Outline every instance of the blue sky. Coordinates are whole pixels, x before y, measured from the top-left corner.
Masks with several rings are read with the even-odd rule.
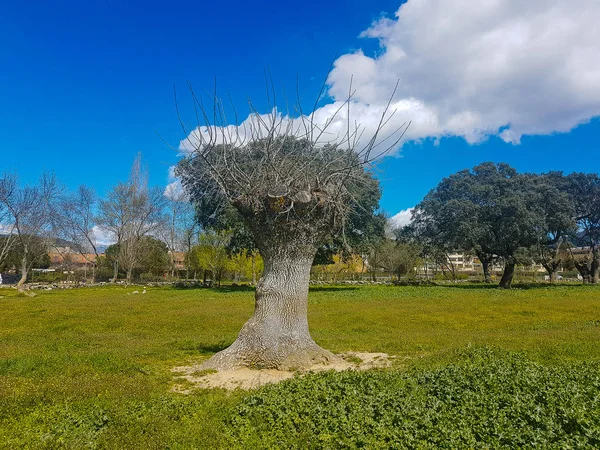
[[[403,147],[382,162],[378,171],[384,190],[381,207],[392,215],[413,206],[446,175],[488,160],[507,162],[521,171],[600,171],[599,145],[600,113],[600,48],[597,23],[600,18],[600,7],[594,0],[575,0],[567,5],[559,0],[533,0],[526,6],[514,0],[477,6],[466,0],[409,0],[402,8],[399,0],[303,2],[128,2],[95,0],[86,2],[3,2],[0,26],[0,171],[17,171],[24,182],[33,182],[43,170],[52,170],[71,189],[84,182],[103,194],[114,184],[126,178],[136,153],[142,151],[153,185],[168,184],[168,168],[177,162],[178,155],[161,141],[156,132],[176,148],[184,137],[178,123],[173,102],[173,83],[178,87],[183,116],[192,119],[192,104],[184,89],[189,79],[198,91],[211,90],[216,77],[220,93],[230,94],[243,113],[246,95],[266,112],[264,72],[268,67],[277,83],[293,93],[298,76],[304,101],[314,97],[327,76],[330,96],[321,104],[334,103],[346,92],[349,77],[354,75],[359,115],[374,110],[386,101],[397,79],[401,79],[396,106],[402,119],[414,121]],[[328,70],[336,57],[334,71]]]

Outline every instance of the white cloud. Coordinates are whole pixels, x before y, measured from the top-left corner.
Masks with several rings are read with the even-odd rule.
[[[163,194],[167,199],[175,201],[179,201],[183,199],[185,194],[181,181],[175,174],[175,166],[170,166],[168,173],[168,183],[165,189]]]
[[[371,107],[385,104],[398,78],[400,82],[397,96],[407,106],[402,115],[417,120],[408,137],[412,139],[423,137],[461,136],[470,143],[477,143],[491,135],[498,135],[507,142],[518,144],[522,135],[530,135],[566,132],[600,114],[600,3],[596,0],[480,0],[409,0],[396,11],[395,19],[384,18],[376,22],[360,36],[379,39],[382,52],[374,58],[364,55],[362,51],[341,56],[329,76],[330,93],[336,101],[346,97],[351,76],[358,101]]]
[[[198,127],[180,142],[179,150],[185,155],[204,147],[207,143],[220,144],[224,142],[242,145],[250,140],[268,136],[270,128],[275,128],[278,135],[291,134],[300,137],[307,136],[311,121],[315,124],[311,139],[322,144],[348,142],[348,114],[350,114],[350,141],[356,136],[356,150],[362,152],[379,126],[383,116],[389,119],[378,138],[379,145],[374,148],[372,155],[379,154],[386,150],[400,134],[403,125],[412,119],[418,129],[431,128],[432,115],[416,101],[409,99],[397,101],[386,110],[386,104],[369,105],[355,101],[350,102],[350,111],[346,100],[341,100],[327,104],[317,109],[314,114],[291,118],[274,109],[269,114],[251,115],[237,127],[231,125],[224,127]],[[407,117],[406,111],[411,111],[411,119]]]
[[[392,229],[396,229],[407,225],[411,222],[412,212],[414,208],[410,208],[403,210],[391,217],[388,221]]]
[[[116,243],[116,239],[111,233],[99,226],[94,226],[92,229],[92,233],[95,239],[98,246],[105,247]]]
[[[166,186],[164,193],[164,195],[167,199],[175,201],[180,201],[185,195],[183,187],[179,179],[175,179],[175,181],[173,181]]]
[[[12,234],[14,231],[14,225],[0,223],[0,235],[5,235]]]
[[[347,97],[351,78],[355,93],[350,112],[352,123],[358,122],[363,130],[361,148],[377,128],[382,113],[398,80],[400,84],[389,109],[396,112],[379,137],[383,141],[408,120],[413,122],[403,142],[432,138],[437,142],[444,136],[459,136],[474,145],[495,134],[508,143],[519,144],[523,135],[541,135],[568,131],[600,114],[600,2],[596,0],[409,0],[398,9],[394,18],[382,18],[360,35],[368,39],[379,39],[381,51],[372,58],[361,50],[338,57],[328,78],[330,102],[317,110],[313,118],[320,127],[329,122],[328,131],[320,138],[321,142],[342,139],[347,133],[347,108],[339,109]],[[238,129],[232,126],[221,128],[216,135],[216,142],[235,139],[246,140],[260,133],[260,120],[267,120],[272,116],[265,114],[260,116],[249,116]],[[199,127],[180,143],[182,153],[189,153],[210,136],[210,128]],[[275,111],[283,128],[289,126],[297,134],[303,133],[302,120],[283,117]],[[382,144],[375,153],[385,150],[387,146]]]

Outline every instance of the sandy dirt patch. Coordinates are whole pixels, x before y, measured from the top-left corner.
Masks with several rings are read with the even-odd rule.
[[[200,365],[180,366],[170,370],[177,375],[177,379],[183,382],[174,386],[172,391],[188,395],[193,389],[204,388],[202,389],[220,388],[231,390],[239,388],[247,390],[257,388],[266,384],[279,382],[293,377],[297,374],[301,376],[310,373],[331,370],[339,371],[350,370],[365,370],[390,367],[393,357],[385,353],[348,352],[340,355],[341,359],[339,362],[327,365],[319,364],[301,372],[282,371],[270,369],[257,370],[244,368],[234,370],[214,372],[201,370]]]

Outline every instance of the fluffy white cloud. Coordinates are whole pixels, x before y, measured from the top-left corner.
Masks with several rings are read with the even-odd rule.
[[[360,51],[338,57],[328,79],[331,102],[316,110],[315,121],[321,127],[328,123],[327,132],[320,138],[322,142],[344,138],[347,132],[347,108],[340,108],[347,96],[351,79],[355,93],[350,112],[352,120],[360,123],[363,132],[359,150],[377,128],[382,114],[398,81],[399,85],[390,107],[395,113],[379,137],[385,142],[376,151],[382,152],[394,139],[385,140],[407,121],[413,122],[403,141],[417,140],[429,137],[459,136],[471,143],[481,142],[491,135],[498,135],[506,142],[518,144],[522,136],[566,132],[600,114],[600,9],[599,0],[409,0],[396,11],[395,19],[384,18],[376,22],[360,36],[379,40],[382,50],[373,58]],[[239,129],[231,126],[220,129],[214,136],[218,143],[224,138],[246,140],[260,133],[260,120],[268,121],[272,116],[249,116]],[[181,152],[188,153],[210,137],[210,128],[199,127],[180,143]],[[303,134],[302,120],[283,117],[275,111],[283,129],[290,127],[298,135]]]
[[[387,220],[393,230],[404,226],[409,224],[411,221],[412,212],[414,208],[409,208],[399,212]]]
[[[175,201],[181,199],[184,194],[183,187],[180,180],[178,179],[166,185],[164,195],[167,199]]]
[[[349,81],[352,76],[358,102],[374,107],[384,105],[396,83],[400,79],[397,97],[406,108],[402,110],[402,116],[415,121],[408,138],[454,135],[476,143],[495,133],[507,142],[519,143],[522,135],[545,134],[568,131],[600,113],[600,3],[596,0],[480,0],[409,0],[396,11],[395,19],[384,18],[376,22],[360,36],[379,39],[382,51],[375,57],[369,57],[361,51],[339,57],[329,77],[330,93],[336,101],[347,97]]]

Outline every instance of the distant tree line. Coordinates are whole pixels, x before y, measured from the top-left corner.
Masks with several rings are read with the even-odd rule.
[[[200,277],[205,281],[209,278],[219,283],[226,276],[236,280],[255,280],[262,269],[262,261],[256,250],[247,252],[232,240],[233,231],[216,232],[200,229],[195,210],[183,191],[172,186],[167,188],[149,187],[147,175],[139,155],[134,161],[129,179],[117,184],[102,199],[88,186],[81,186],[74,192],[67,192],[53,175],[44,174],[34,186],[22,186],[16,174],[4,174],[0,179],[0,272],[14,270],[20,274],[18,288],[22,288],[31,277],[32,269],[48,268],[51,263],[48,253],[69,247],[70,251],[61,255],[61,267],[70,273],[77,266],[74,262],[73,253],[90,269],[89,277],[96,281],[116,281],[121,278],[129,282],[147,280]],[[104,249],[98,242],[99,230],[115,243]]]
[[[552,282],[561,268],[577,270],[584,283],[598,283],[600,268],[600,180],[597,174],[551,172],[543,174],[519,173],[509,165],[487,162],[468,170],[462,170],[444,179],[414,208],[410,225],[391,230],[382,213],[373,214],[380,197],[379,185],[371,180],[358,186],[352,197],[358,206],[349,217],[342,233],[326,242],[318,251],[314,261],[314,277],[336,281],[341,276],[365,275],[374,280],[383,274],[392,277],[414,276],[415,267],[433,265],[449,278],[457,278],[457,269],[448,256],[456,252],[476,256],[481,263],[484,280],[491,283],[493,265],[504,267],[499,287],[511,288],[517,265],[542,264]],[[58,240],[82,257],[90,269],[89,278],[101,281],[191,278],[220,283],[223,279],[256,281],[263,269],[263,262],[249,230],[232,208],[219,209],[209,201],[197,200],[192,204],[182,189],[150,187],[139,154],[133,165],[129,179],[115,186],[101,199],[89,187],[81,186],[74,192],[66,192],[53,175],[44,174],[35,186],[21,186],[15,174],[5,174],[0,179],[0,270],[14,269],[20,274],[19,289],[26,283],[32,268],[49,267],[48,248]],[[97,240],[100,229],[115,242],[103,251]],[[63,255],[63,266],[68,269],[73,266],[71,255]]]

